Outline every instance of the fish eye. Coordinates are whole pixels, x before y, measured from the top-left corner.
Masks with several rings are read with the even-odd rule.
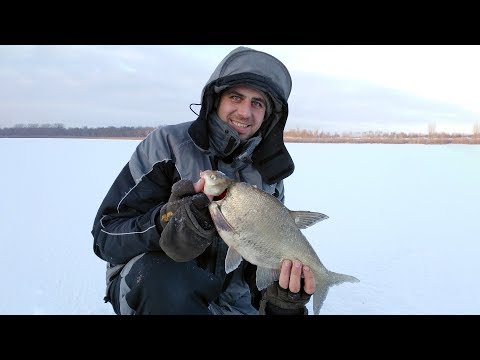
[[[210,175],[211,180],[216,180],[216,176],[212,174],[211,177]]]

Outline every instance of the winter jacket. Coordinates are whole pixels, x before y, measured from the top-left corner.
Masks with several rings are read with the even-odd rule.
[[[112,280],[129,260],[143,253],[151,251],[162,251],[159,242],[162,229],[157,226],[155,220],[161,208],[169,199],[172,185],[180,179],[198,180],[200,171],[208,169],[227,169],[233,163],[238,167],[231,172],[240,180],[250,182],[284,202],[283,179],[293,173],[294,165],[283,141],[283,133],[288,114],[287,100],[291,90],[291,78],[285,66],[271,55],[241,46],[232,51],[217,67],[203,89],[200,113],[196,120],[157,128],[140,142],[130,159],[118,175],[100,206],[94,221],[92,232],[94,240],[93,248],[96,255],[107,262],[107,291]],[[266,93],[274,105],[269,117],[263,121],[258,133],[261,140],[250,155],[234,151],[241,147],[237,137],[225,135],[225,152],[233,154],[227,161],[210,150],[208,119],[215,106],[215,101],[222,89],[238,84],[250,85]],[[204,251],[214,253],[204,257],[208,263],[204,266],[214,273],[223,275],[225,291],[211,309],[215,313],[228,313],[233,310],[229,303],[242,304],[239,298],[251,300],[257,309],[260,301],[254,283],[255,266],[247,263],[225,277],[223,266],[225,251],[218,251],[220,238]],[[251,305],[244,302],[245,307]]]

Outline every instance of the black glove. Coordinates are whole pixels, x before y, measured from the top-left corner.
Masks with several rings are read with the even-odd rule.
[[[305,305],[310,301],[311,295],[306,293],[303,289],[303,280],[302,283],[301,290],[297,293],[293,293],[289,290],[280,287],[278,281],[277,281],[267,287],[263,294],[260,302],[259,315],[308,315],[308,310]]]
[[[190,261],[202,253],[211,243],[216,232],[216,230],[210,215],[208,208],[210,201],[204,193],[195,193],[192,180],[179,180],[172,187],[171,195],[168,201],[161,209],[159,214],[156,219],[157,227],[161,227],[160,246],[166,254],[174,260],[179,262]]]

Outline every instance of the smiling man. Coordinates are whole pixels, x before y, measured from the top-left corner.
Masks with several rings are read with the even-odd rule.
[[[224,91],[220,98],[217,114],[221,120],[227,123],[239,134],[239,138],[244,141],[253,136],[259,129],[265,117],[267,105],[269,101],[264,93],[254,88],[243,86],[235,86]]]
[[[292,84],[290,75],[284,64],[272,55],[244,47],[239,47],[230,52],[218,65],[202,90],[200,113],[196,120],[175,125],[159,127],[142,141],[112,185],[96,215],[92,231],[95,254],[107,262],[107,286],[105,300],[111,303],[116,314],[279,314],[292,315],[307,314],[306,305],[315,289],[315,282],[310,271],[299,262],[287,259],[282,263],[279,280],[260,293],[256,287],[255,274],[256,266],[245,261],[235,270],[226,275],[225,268],[227,246],[217,233],[208,209],[210,199],[202,192],[204,179],[199,179],[200,171],[210,169],[221,171],[231,178],[249,183],[284,201],[283,180],[294,172],[294,165],[283,141],[283,133],[288,115],[288,100]]]

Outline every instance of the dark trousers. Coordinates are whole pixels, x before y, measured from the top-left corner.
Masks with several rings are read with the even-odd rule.
[[[195,260],[187,262],[176,262],[162,252],[150,252],[137,259],[130,267],[128,263],[124,270],[116,278],[110,288],[110,300],[116,314],[159,314],[172,315],[176,314],[207,315],[211,314],[208,308],[209,303],[218,297],[222,289],[221,281],[211,273],[198,266]]]

